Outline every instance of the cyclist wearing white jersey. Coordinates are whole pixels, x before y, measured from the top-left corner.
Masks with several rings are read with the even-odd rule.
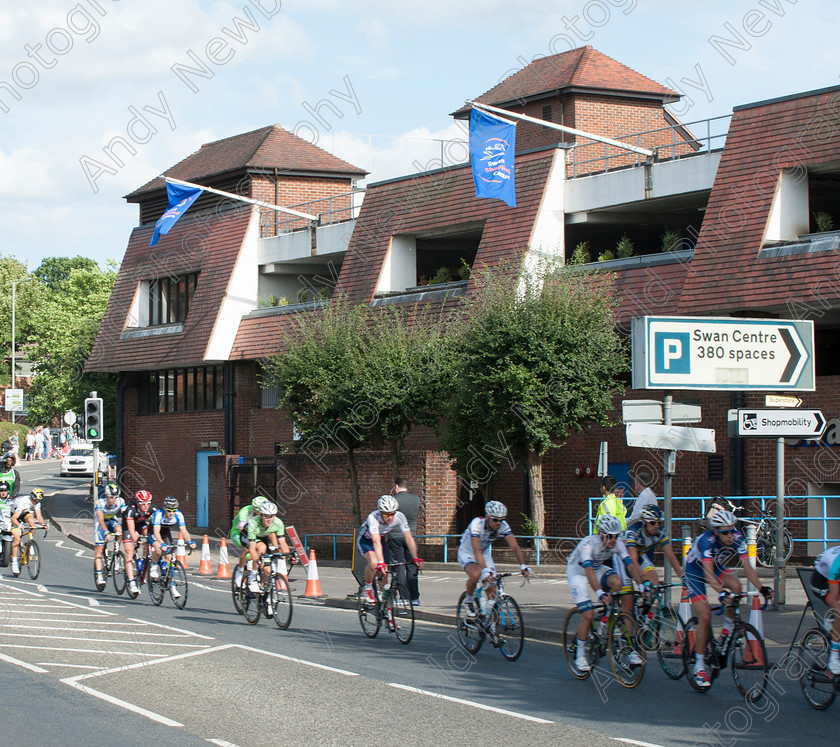
[[[810,585],[825,602],[834,613],[832,628],[830,638],[830,655],[828,667],[833,675],[840,675],[840,544],[823,552],[815,561],[815,569],[811,576]]]
[[[186,527],[183,514],[178,508],[180,503],[174,496],[168,496],[164,498],[162,509],[156,509],[151,516],[151,564],[149,572],[151,579],[159,579],[161,571],[158,563],[165,547],[170,550],[174,543],[171,532],[173,528],[177,527],[179,531],[183,533],[184,538],[191,548],[195,548],[195,543],[192,539]],[[173,596],[179,596],[178,590],[173,587]]]

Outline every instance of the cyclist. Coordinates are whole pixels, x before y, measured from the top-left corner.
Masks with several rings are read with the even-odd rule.
[[[707,688],[712,684],[705,669],[704,654],[710,632],[711,609],[706,594],[706,586],[710,585],[718,594],[722,603],[729,593],[741,593],[741,583],[734,571],[726,567],[723,561],[737,551],[749,582],[766,598],[772,597],[772,589],[762,585],[757,573],[748,560],[746,543],[743,534],[735,529],[736,517],[730,510],[718,510],[709,519],[711,528],[696,539],[688,553],[683,577],[698,624],[695,629],[695,657],[694,680],[700,688]],[[734,610],[730,604],[726,604],[722,633],[726,634],[734,626]]]
[[[94,535],[95,553],[94,561],[95,579],[97,590],[102,591],[106,584],[103,571],[103,562],[104,546],[110,535],[122,536],[122,514],[126,507],[125,501],[120,495],[118,484],[108,483],[104,490],[104,497],[100,497],[96,502],[94,509],[95,515]]]
[[[197,544],[192,540],[186,526],[183,514],[179,509],[179,500],[172,496],[166,496],[163,502],[163,508],[155,510],[151,515],[150,524],[152,532],[151,566],[149,571],[151,579],[159,579],[161,574],[159,563],[162,553],[169,551],[174,543],[171,534],[172,528],[177,526],[178,530],[183,533],[184,538],[193,550]],[[173,585],[172,594],[174,598],[181,597],[180,593]]]
[[[134,574],[134,558],[135,546],[141,537],[148,539],[148,527],[152,512],[152,496],[150,492],[145,490],[138,490],[135,494],[133,501],[122,514],[122,535],[125,557],[125,570],[130,592],[134,597],[140,592]]]
[[[503,538],[514,553],[520,565],[520,572],[527,578],[531,573],[531,569],[527,566],[521,549],[509,525],[505,520],[508,508],[500,501],[490,500],[485,505],[484,517],[477,517],[471,521],[461,537],[457,557],[459,563],[467,575],[466,588],[466,599],[469,616],[476,615],[475,600],[475,590],[478,583],[492,578],[496,571],[492,556],[492,543],[499,538]],[[495,588],[488,588],[489,599],[495,595]]]
[[[581,621],[576,635],[577,643],[575,666],[579,671],[588,671],[592,668],[584,648],[594,615],[593,605],[589,591],[591,587],[600,602],[607,594],[620,591],[623,582],[612,564],[614,555],[620,560],[636,582],[642,585],[643,581],[640,567],[630,556],[624,541],[620,538],[622,523],[618,516],[604,513],[596,523],[596,533],[583,538],[569,557],[567,564],[567,579],[573,600],[581,614]],[[628,657],[631,664],[639,665],[643,662],[636,652],[631,652]]]
[[[390,557],[388,543],[383,543],[382,538],[398,528],[402,533],[415,564],[422,568],[423,561],[417,557],[417,547],[404,514],[398,510],[399,505],[397,499],[390,495],[382,495],[377,502],[377,509],[369,514],[359,530],[357,542],[357,548],[366,560],[364,594],[369,602],[376,602],[372,585],[377,573],[386,573]]]
[[[259,515],[261,507],[270,502],[266,497],[257,494],[251,504],[242,507],[234,518],[229,535],[230,540],[240,549],[238,564],[234,572],[234,582],[239,585],[248,555],[246,551],[248,545],[248,538],[245,529],[252,517]]]
[[[0,481],[6,481],[10,488],[10,493],[12,498],[17,498],[20,490],[20,477],[19,473],[15,467],[17,457],[13,451],[7,451],[0,460]]]
[[[34,488],[28,496],[19,496],[14,500],[11,518],[13,539],[11,551],[11,568],[12,574],[17,577],[20,573],[20,569],[18,556],[20,552],[21,534],[21,520],[25,521],[29,526],[34,527],[37,523],[43,525],[46,533],[49,528],[42,515],[40,505],[45,493],[41,488]]]
[[[0,501],[10,503],[14,500],[10,494],[10,483],[5,480],[0,480]]]
[[[833,622],[830,637],[830,655],[827,669],[834,675],[840,675],[840,545],[828,549],[818,556],[815,562],[815,568],[810,580],[811,587],[826,603],[834,613]]]
[[[244,532],[247,542],[247,548],[252,560],[252,566],[249,575],[249,590],[253,593],[259,593],[258,569],[260,568],[260,557],[271,547],[279,547],[281,552],[289,554],[289,549],[285,539],[285,525],[277,516],[278,508],[272,501],[265,499],[259,502],[256,515],[252,516],[245,526]]]
[[[624,541],[631,559],[639,564],[644,580],[648,581],[653,584],[658,584],[659,580],[653,561],[653,556],[656,549],[660,546],[665,557],[678,577],[682,577],[683,573],[682,567],[674,552],[670,538],[664,533],[662,512],[658,505],[647,505],[642,509],[639,521],[630,525],[624,535]]]

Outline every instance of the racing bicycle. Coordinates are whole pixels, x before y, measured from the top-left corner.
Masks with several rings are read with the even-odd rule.
[[[660,665],[667,677],[676,680],[681,678],[686,671],[682,653],[682,649],[685,632],[685,622],[668,599],[671,587],[681,587],[682,583],[652,585],[650,594],[638,597],[634,608],[641,642],[648,654],[655,652]]]
[[[358,590],[358,613],[362,629],[367,637],[375,639],[384,621],[390,632],[393,632],[401,643],[408,644],[413,637],[414,627],[414,609],[407,589],[401,584],[396,583],[393,569],[399,566],[407,566],[409,563],[391,563],[384,574],[378,573],[377,579],[372,585],[375,601],[369,601],[366,595],[363,581]],[[380,588],[379,584],[380,580],[385,584]]]
[[[256,625],[261,615],[273,619],[280,629],[287,629],[292,619],[292,597],[282,560],[294,554],[270,551],[261,555],[260,592],[252,592],[249,587],[249,573],[244,571],[238,585],[234,584],[234,597],[236,606],[250,625]]]
[[[47,534],[47,525],[30,525],[27,523],[21,523],[20,552],[21,566],[25,566],[29,575],[32,580],[36,580],[40,574],[41,557],[39,547],[33,536],[34,530],[39,528],[44,530],[44,538]],[[12,574],[19,577],[21,571]]]
[[[510,571],[492,576],[485,586],[477,585],[473,610],[469,609],[466,597],[466,591],[462,593],[457,605],[456,620],[459,642],[469,653],[474,654],[479,650],[484,640],[489,638],[494,647],[499,648],[504,657],[510,661],[516,660],[521,654],[524,644],[524,625],[520,609],[515,599],[505,592],[503,586],[503,578],[513,575]],[[488,593],[495,586],[495,596]]]
[[[156,606],[161,606],[166,591],[168,590],[174,604],[178,609],[182,609],[186,606],[188,591],[188,582],[185,568],[179,560],[171,558],[175,546],[169,545],[162,545],[162,554],[157,564],[160,570],[160,575],[156,579],[150,567],[147,579],[149,592],[151,599]],[[192,546],[188,552],[192,554]]]

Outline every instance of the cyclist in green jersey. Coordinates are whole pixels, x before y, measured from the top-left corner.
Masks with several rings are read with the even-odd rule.
[[[285,539],[285,525],[277,516],[278,507],[270,501],[265,501],[258,509],[259,513],[251,518],[246,525],[245,530],[248,543],[248,551],[252,560],[252,566],[249,576],[249,590],[254,593],[259,593],[260,589],[258,578],[258,570],[260,566],[260,558],[271,547],[279,547],[282,553],[289,553],[289,549]]]
[[[239,583],[246,564],[248,544],[248,539],[245,530],[246,526],[252,517],[258,515],[260,507],[271,501],[263,496],[258,495],[253,499],[252,503],[241,508],[235,517],[230,530],[229,537],[234,544],[240,549],[238,564],[234,572],[235,582]]]

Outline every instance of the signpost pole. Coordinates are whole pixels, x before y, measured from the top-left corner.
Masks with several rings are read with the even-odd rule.
[[[674,464],[675,451],[665,451],[663,455],[664,476],[663,481],[663,499],[665,530],[665,536],[671,538],[671,499],[672,495],[671,472],[672,465]],[[663,424],[667,426],[671,425],[671,421],[673,397],[669,394],[666,394],[663,399]],[[670,564],[666,562],[664,565],[664,583],[667,584],[671,583],[671,571]]]
[[[773,609],[777,610],[780,605],[785,605],[786,587],[786,572],[783,542],[784,538],[784,474],[785,470],[784,457],[784,449],[785,441],[784,437],[778,437],[776,444],[776,549],[776,553],[774,565],[774,600]]]

